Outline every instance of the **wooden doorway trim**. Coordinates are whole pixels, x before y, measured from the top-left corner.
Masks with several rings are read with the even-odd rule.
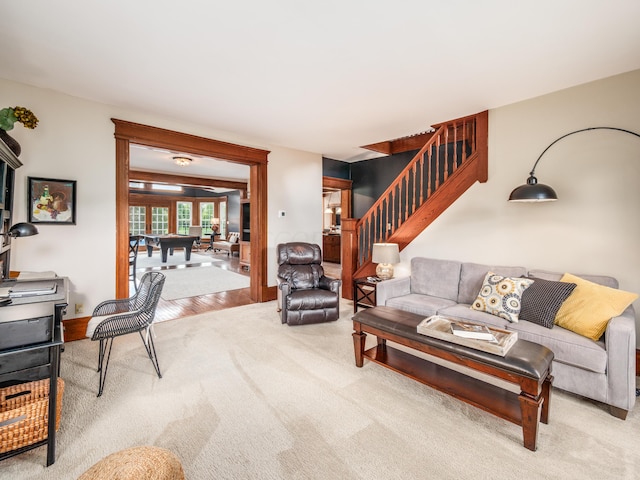
[[[252,302],[261,302],[269,300],[267,282],[267,158],[269,151],[234,144],[112,118],[115,125],[116,153],[116,298],[125,298],[129,295],[128,280],[128,247],[129,221],[128,200],[130,159],[129,148],[131,143],[217,158],[250,166],[251,249],[250,294]]]
[[[351,218],[352,181],[350,180],[337,178],[333,177],[323,176],[323,188],[335,189],[341,191],[341,202],[342,218]]]

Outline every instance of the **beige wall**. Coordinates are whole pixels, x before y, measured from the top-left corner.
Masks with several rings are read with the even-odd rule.
[[[507,199],[512,189],[524,183],[536,159],[549,144],[562,135],[578,129],[594,126],[612,126],[640,133],[640,70],[491,110],[489,117],[489,179],[487,183],[474,185],[461,199],[401,253],[402,264],[396,268],[397,275],[407,274],[409,258],[417,255],[503,265],[518,265],[564,272],[612,275],[618,278],[622,289],[640,293],[640,138],[619,132],[593,131],[573,135],[558,142],[542,158],[535,172],[539,182],[551,185],[560,197],[557,202],[530,204],[508,203]],[[635,302],[636,311],[640,311],[640,302]]]
[[[38,225],[40,235],[18,239],[13,244],[11,264],[12,270],[35,271],[52,270],[69,277],[71,282],[70,305],[66,318],[76,317],[74,305],[81,302],[85,307],[85,315],[89,315],[96,304],[115,295],[115,155],[114,126],[110,119],[116,118],[259,148],[272,151],[268,157],[268,245],[269,285],[275,285],[275,243],[294,240],[320,242],[322,226],[322,155],[264,144],[226,132],[216,131],[199,126],[176,122],[166,118],[88,101],[0,79],[0,106],[24,106],[32,110],[41,121],[35,130],[27,130],[19,124],[10,132],[22,145],[21,161],[25,165],[17,170],[14,212],[14,221],[25,221],[27,217],[26,186],[28,176],[76,180],[78,193],[77,222],[76,226]],[[277,218],[277,210],[286,210],[286,217]]]
[[[555,145],[543,158],[536,172],[540,181],[554,186],[561,200],[545,204],[510,204],[506,200],[512,188],[524,183],[536,158],[549,143],[567,132],[590,126],[614,126],[640,132],[640,70],[503,107],[491,110],[489,118],[489,182],[475,185],[401,254],[402,262],[396,269],[398,276],[407,272],[410,257],[420,255],[496,264],[512,264],[577,273],[609,274],[618,278],[623,289],[640,293],[640,252],[637,245],[640,232],[640,138],[615,132],[590,132],[572,136]],[[114,290],[115,222],[113,117],[270,150],[268,174],[268,276],[270,285],[275,285],[275,244],[295,240],[320,242],[322,225],[322,156],[263,144],[233,134],[175,122],[169,119],[78,99],[53,92],[0,80],[0,106],[22,105],[33,110],[42,122],[33,132],[18,125],[11,133],[21,142],[23,167],[18,170],[14,220],[26,220],[26,176],[38,176],[78,180],[78,222],[76,226],[40,226],[41,235],[15,240],[11,267],[15,270],[54,270],[71,278],[71,305],[84,302],[86,313],[101,300],[112,297]],[[276,217],[279,210],[285,210],[285,217]],[[70,307],[68,317],[76,316]]]

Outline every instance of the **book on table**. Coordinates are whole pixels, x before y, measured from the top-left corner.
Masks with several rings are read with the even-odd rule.
[[[422,320],[417,327],[417,333],[434,338],[501,356],[505,356],[518,339],[518,334],[514,331],[451,319],[438,315],[433,315]],[[456,335],[452,331],[452,323],[475,325],[479,325],[489,330],[495,341],[472,338]]]
[[[21,297],[43,295],[48,295],[56,293],[57,289],[57,283],[52,281],[26,281],[24,282],[18,282],[10,288],[10,293],[8,294],[12,297]]]
[[[497,342],[496,338],[487,326],[483,325],[468,323],[467,322],[451,321],[451,326],[450,324],[451,331],[454,335],[462,337],[482,340],[494,342]]]

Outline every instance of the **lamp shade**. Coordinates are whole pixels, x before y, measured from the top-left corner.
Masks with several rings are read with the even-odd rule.
[[[395,264],[400,262],[399,251],[398,244],[392,243],[373,243],[372,260],[374,263]]]
[[[535,176],[531,175],[528,179],[526,184],[515,188],[511,193],[509,197],[509,202],[539,202],[556,201],[558,198],[556,193],[553,188],[547,185],[537,183],[537,180]]]
[[[21,237],[32,236],[38,234],[38,230],[35,225],[25,222],[21,222],[11,226],[8,233],[12,237]]]

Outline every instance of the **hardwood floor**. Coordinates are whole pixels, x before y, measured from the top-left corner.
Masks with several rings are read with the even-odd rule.
[[[241,289],[173,300],[166,300],[160,299],[156,311],[156,321],[174,320],[179,318],[202,313],[251,304],[249,288]],[[240,267],[238,256],[227,256],[225,252],[218,253],[206,252],[202,249],[196,253],[206,255],[221,261],[215,263],[215,268],[221,268],[244,275],[249,276],[249,271]],[[341,278],[341,264],[329,263],[325,262],[323,265],[326,275],[333,278]],[[145,271],[153,270],[137,268],[138,279]],[[201,268],[199,263],[185,268]],[[175,269],[177,266],[167,266],[160,269]]]
[[[183,317],[211,311],[215,311],[253,303],[250,299],[250,288],[241,289],[173,300],[165,300],[161,298],[156,309],[156,321],[174,320]],[[215,268],[220,268],[244,275],[249,277],[249,271],[240,267],[238,256],[227,256],[225,252],[214,253],[202,250],[196,252],[200,255],[206,255],[221,261],[215,263]],[[138,279],[146,271],[153,269],[138,269],[137,270]],[[201,268],[201,264],[193,264],[185,268]],[[162,267],[160,271],[167,269],[175,269],[175,266]]]

